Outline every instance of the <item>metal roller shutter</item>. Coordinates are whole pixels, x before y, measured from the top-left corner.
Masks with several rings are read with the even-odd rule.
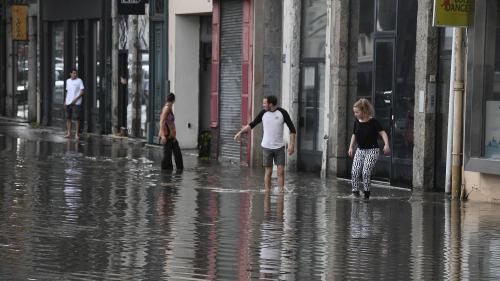
[[[242,23],[243,15],[243,0],[225,0],[221,2],[221,24],[220,47],[220,139],[220,155],[222,158],[240,160],[240,143],[235,141],[232,137],[237,133],[241,126],[241,94],[242,72],[242,39],[243,27]]]

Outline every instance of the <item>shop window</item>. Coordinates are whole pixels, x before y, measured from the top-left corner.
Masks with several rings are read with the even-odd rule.
[[[378,32],[385,31],[394,31],[396,23],[396,0],[377,0],[377,23],[376,27]]]
[[[326,6],[326,0],[303,0],[303,22],[302,51],[302,58],[325,58],[326,27],[327,23]]]
[[[155,0],[154,3],[154,14],[156,15],[160,15],[164,14],[164,9],[165,3],[164,5],[164,0]]]
[[[465,170],[483,173],[500,175],[500,55],[500,5],[497,0],[475,1],[474,23],[472,27],[467,30],[467,71],[465,108],[466,112],[465,121],[465,135],[464,152]]]
[[[486,48],[491,48],[490,52],[494,52],[494,61],[489,62],[485,60],[485,71],[486,81],[491,81],[485,85],[484,107],[485,109],[485,125],[484,138],[485,142],[484,153],[484,158],[489,158],[500,159],[500,5],[497,5],[497,10],[494,30],[494,36],[486,37]]]

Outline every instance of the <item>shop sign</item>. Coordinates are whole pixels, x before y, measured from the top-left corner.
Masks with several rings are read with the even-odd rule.
[[[28,26],[27,22],[28,18],[28,5],[11,5],[12,19],[12,40],[17,41],[24,41],[28,40]]]
[[[114,1],[118,1],[118,14],[123,15],[128,15],[133,14],[137,15],[141,14],[145,14],[145,0],[116,0]]]
[[[437,26],[462,27],[466,27],[471,26],[473,21],[474,15],[474,8],[475,0],[434,0],[434,25]]]

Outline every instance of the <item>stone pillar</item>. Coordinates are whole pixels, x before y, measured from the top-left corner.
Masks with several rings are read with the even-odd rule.
[[[29,16],[28,21],[29,30],[28,61],[28,115],[28,121],[33,122],[37,121],[37,75],[38,71],[37,64],[37,4],[30,4],[29,7]]]
[[[329,39],[327,43],[326,60],[327,73],[326,79],[330,80],[327,84],[325,90],[329,91],[325,96],[329,97],[328,105],[325,109],[325,124],[329,124],[328,129],[329,142],[328,149],[328,159],[327,164],[329,173],[339,175],[344,174],[347,169],[345,160],[347,156],[347,118],[350,118],[350,108],[348,99],[350,88],[356,87],[355,80],[351,78],[350,67],[351,57],[356,56],[356,48],[351,48],[352,45],[350,33],[350,16],[351,4],[349,0],[328,0],[327,5],[330,6],[329,30],[327,30]]]
[[[253,66],[254,72],[253,76],[252,115],[252,120],[262,109],[262,100],[264,96],[270,95],[274,95],[278,97],[278,104],[287,110],[289,108],[283,103],[281,86],[282,80],[281,60],[282,54],[282,15],[283,5],[281,1],[254,0],[254,19]],[[262,153],[261,149],[262,133],[262,126],[258,126],[256,129],[252,130],[251,149],[251,165],[258,167],[262,166]],[[285,125],[285,132],[289,131]]]
[[[298,129],[298,116],[299,112],[298,107],[300,72],[300,57],[301,35],[301,0],[283,0],[283,26],[282,71],[282,86],[281,104],[289,113],[292,120]],[[297,169],[298,141],[297,137],[295,148],[296,146],[296,151],[292,156],[288,156],[287,168],[292,171]]]
[[[434,184],[435,132],[435,115],[436,77],[438,66],[438,50],[439,34],[438,29],[432,26],[433,10],[433,0],[419,0],[418,2],[415,69],[415,96],[414,119],[414,139],[413,164],[413,188],[433,189]]]

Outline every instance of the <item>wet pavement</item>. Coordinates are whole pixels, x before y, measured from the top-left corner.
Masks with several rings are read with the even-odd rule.
[[[287,173],[286,185],[291,191],[284,194],[264,194],[262,179],[263,171],[224,162],[202,161],[187,150],[184,156],[186,170],[182,172],[165,173],[159,170],[160,149],[141,144],[94,137],[78,142],[65,140],[62,133],[49,130],[34,130],[12,123],[0,122],[0,280],[347,280],[479,280],[500,279],[500,207],[496,205],[466,203],[461,206],[448,200],[443,194],[374,187],[369,201],[351,197],[349,182],[330,179],[323,180],[315,175]]]

